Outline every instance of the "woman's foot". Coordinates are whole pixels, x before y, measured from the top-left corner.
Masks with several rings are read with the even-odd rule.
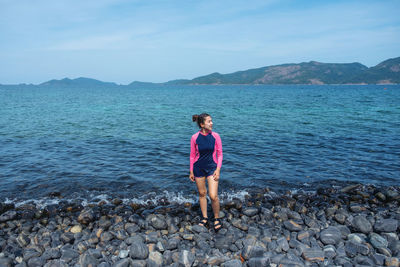
[[[198,225],[205,227],[209,226],[208,225],[208,221],[209,223],[208,218],[209,217],[202,217]]]
[[[215,218],[214,221],[214,228],[215,232],[217,232],[222,228],[222,224],[220,218]]]

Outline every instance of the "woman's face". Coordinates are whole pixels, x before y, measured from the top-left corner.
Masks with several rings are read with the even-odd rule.
[[[203,124],[201,124],[201,127],[206,130],[211,131],[212,129],[213,124],[211,116],[207,116],[209,117],[206,117]]]

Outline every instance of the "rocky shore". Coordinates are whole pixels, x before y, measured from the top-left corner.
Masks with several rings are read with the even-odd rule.
[[[399,266],[400,256],[400,206],[400,187],[379,188],[369,185],[356,184],[340,188],[320,188],[314,193],[289,193],[281,195],[272,194],[268,188],[252,192],[243,200],[235,199],[221,204],[222,229],[216,234],[212,227],[208,228],[197,225],[199,218],[199,205],[187,203],[180,204],[164,202],[157,205],[141,205],[133,203],[124,203],[119,199],[84,206],[78,202],[63,201],[40,209],[33,204],[27,204],[16,207],[11,203],[0,203],[0,266],[118,266],[223,266],[227,267],[248,266]]]

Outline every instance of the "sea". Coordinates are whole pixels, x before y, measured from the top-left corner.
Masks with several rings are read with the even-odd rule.
[[[17,204],[32,203],[44,205],[62,200],[79,200],[87,204],[119,198],[126,202],[155,203],[167,200],[173,202],[197,202],[196,184],[189,180],[190,137],[199,130],[191,115],[207,112],[212,116],[215,131],[221,136],[223,148],[223,162],[219,187],[219,194],[222,201],[243,197],[253,191],[269,189],[274,192],[313,192],[319,187],[335,187],[354,183],[371,184],[377,186],[392,186],[400,184],[400,85],[181,85],[146,85],[133,87],[123,86],[113,88],[0,86],[0,201]]]

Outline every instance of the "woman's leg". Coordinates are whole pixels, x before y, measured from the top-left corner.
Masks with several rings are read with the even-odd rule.
[[[214,218],[219,218],[220,206],[220,204],[218,196],[218,181],[215,181],[213,177],[214,176],[211,176],[207,177],[208,182],[209,196],[212,202],[213,214],[214,212]]]
[[[195,179],[199,194],[199,201],[202,214],[204,218],[208,218],[207,213],[207,197],[206,199],[207,191],[205,181],[206,180],[205,177],[200,177],[202,178],[195,178]]]

